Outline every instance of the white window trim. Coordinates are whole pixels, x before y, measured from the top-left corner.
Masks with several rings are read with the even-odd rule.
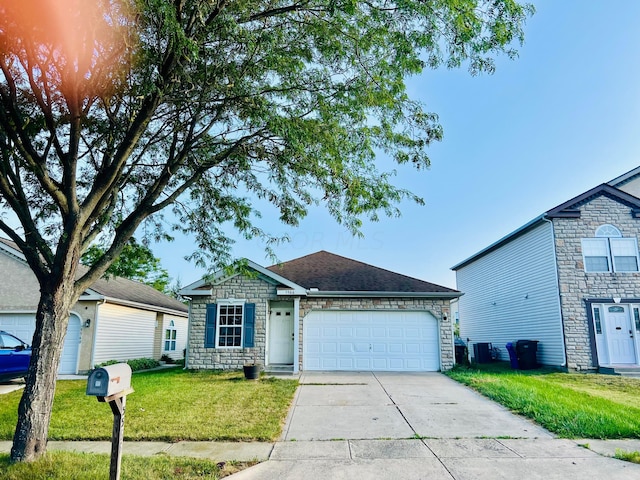
[[[173,320],[171,320],[169,324],[165,330],[165,334],[164,338],[163,349],[164,352],[175,352],[177,347],[177,329]],[[167,342],[174,347],[172,348],[166,349]],[[167,340],[167,331],[171,332]]]
[[[219,349],[236,349],[243,348],[244,334],[244,325],[245,305],[246,301],[242,300],[229,299],[227,300],[222,300],[217,303],[215,341],[214,348]],[[220,345],[221,334],[219,329],[228,327],[225,325],[221,325],[220,318],[221,320],[221,307],[228,307],[231,306],[242,306],[242,318],[240,326],[240,346],[234,346]],[[237,325],[233,326],[237,328]]]
[[[620,270],[616,267],[616,263],[615,259],[621,255],[614,255],[611,246],[611,238],[609,237],[596,237],[594,238],[582,239],[581,246],[582,244],[582,250],[584,271],[587,273],[636,273],[640,271],[640,256],[638,253],[638,244],[636,238],[626,238],[612,237],[613,238],[618,241],[624,241],[633,242],[633,251],[635,252],[636,264],[638,268],[635,270]],[[608,270],[587,270],[587,258],[595,256],[591,255],[585,255],[585,240],[590,241],[598,240],[604,242],[605,242],[607,255],[608,266]]]

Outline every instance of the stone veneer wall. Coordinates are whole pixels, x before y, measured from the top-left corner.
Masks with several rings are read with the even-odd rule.
[[[220,285],[214,286],[211,296],[194,296],[191,302],[190,334],[187,356],[187,368],[194,369],[241,369],[244,364],[253,361],[256,349],[258,363],[263,364],[265,360],[266,324],[268,301],[277,299],[275,286],[256,278],[250,278],[238,275]],[[241,348],[233,348],[217,349],[204,347],[206,312],[206,305],[230,298],[243,300],[249,303],[255,303],[256,307],[254,348],[245,349]]]
[[[242,276],[237,276],[214,288],[211,296],[194,296],[191,304],[190,335],[187,356],[187,369],[240,369],[245,363],[253,360],[255,349],[244,349],[240,348],[226,349],[204,348],[204,341],[206,314],[206,305],[224,299],[241,299],[256,304],[255,345],[258,350],[258,363],[265,364],[266,325],[268,302],[281,300],[292,301],[289,297],[277,297],[275,286],[256,278],[249,278]],[[305,315],[313,310],[323,309],[346,310],[395,310],[402,309],[416,311],[428,311],[438,320],[440,331],[441,367],[443,371],[451,369],[454,363],[453,336],[448,299],[398,298],[301,298],[299,317],[299,368],[302,369],[303,321]]]
[[[587,298],[640,298],[640,273],[586,273],[584,269],[581,242],[581,238],[593,238],[598,227],[604,224],[610,224],[618,228],[625,238],[638,237],[640,232],[640,219],[634,219],[631,214],[631,208],[602,195],[580,207],[581,214],[580,218],[553,218],[564,331],[567,357],[567,368],[571,370],[593,370],[597,368],[593,360],[585,300]]]
[[[397,310],[426,311],[432,314],[438,321],[440,332],[440,346],[441,366],[442,372],[451,369],[454,364],[454,355],[452,321],[449,311],[450,307],[450,299],[408,298],[320,298],[310,297],[300,299],[300,310],[299,365],[302,370],[303,321],[304,317],[313,310]]]

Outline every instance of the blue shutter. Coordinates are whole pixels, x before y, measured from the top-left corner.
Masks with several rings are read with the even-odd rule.
[[[244,347],[254,347],[255,321],[255,303],[246,303],[244,306]]]
[[[217,304],[207,304],[206,307],[205,334],[205,339],[204,346],[207,348],[215,348],[216,319],[217,311]]]

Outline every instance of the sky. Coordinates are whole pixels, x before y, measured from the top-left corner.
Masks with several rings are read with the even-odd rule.
[[[273,219],[273,233],[288,233],[292,241],[275,249],[279,261],[286,261],[322,250],[455,289],[455,274],[450,268],[546,211],[595,186],[608,181],[640,165],[640,8],[640,2],[633,0],[533,0],[537,13],[526,22],[524,43],[516,60],[499,57],[495,74],[472,77],[465,69],[428,71],[408,80],[409,94],[425,103],[428,111],[436,112],[444,129],[444,140],[430,148],[431,169],[417,172],[410,167],[398,168],[397,184],[425,198],[426,206],[401,203],[402,217],[364,224],[364,238],[355,238],[331,219],[321,206],[313,209],[297,229],[286,228]],[[183,286],[197,281],[205,272],[182,259],[193,250],[191,239],[177,236],[175,242],[150,245],[172,278],[179,280]],[[232,252],[235,258],[245,257],[265,267],[272,264],[259,241],[238,240]]]

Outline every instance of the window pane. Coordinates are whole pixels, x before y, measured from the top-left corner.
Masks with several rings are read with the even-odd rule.
[[[602,334],[601,320],[600,315],[600,309],[596,307],[595,309],[594,307],[594,320],[596,332],[596,334]]]
[[[165,339],[170,339],[171,333],[171,331],[170,330],[166,330],[165,333]]]
[[[175,330],[174,329],[171,333],[171,338],[172,340],[176,340],[177,336],[177,331]]]
[[[626,272],[638,271],[637,257],[633,256],[614,256],[614,267],[615,271]]]
[[[582,239],[582,245],[583,253],[585,257],[590,256],[603,256],[607,257],[609,254],[607,240],[606,238],[591,238],[589,239]]]
[[[592,256],[589,257],[585,256],[585,272],[609,272],[609,264],[607,256],[602,257],[598,257]]]
[[[165,341],[165,348],[164,346],[165,351],[168,351],[170,348],[170,343],[169,341]]]
[[[640,332],[640,312],[638,308],[634,308],[633,311],[634,313],[635,327],[638,332]]]

